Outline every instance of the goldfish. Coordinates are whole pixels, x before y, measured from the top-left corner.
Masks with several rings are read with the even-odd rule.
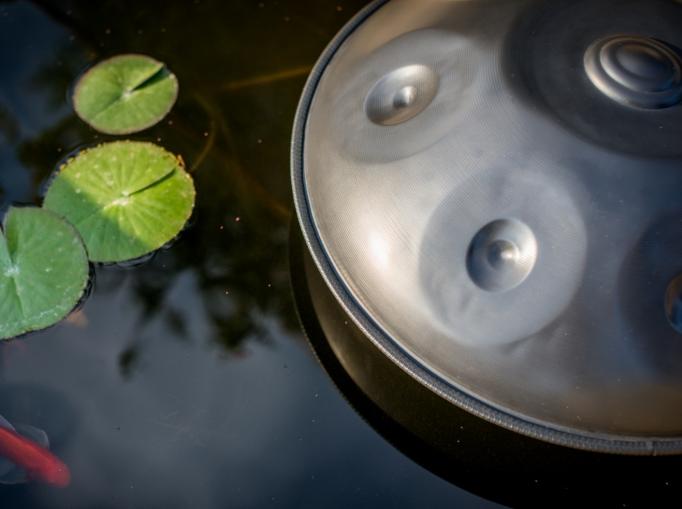
[[[29,481],[38,481],[58,487],[65,487],[69,485],[71,478],[69,468],[62,461],[49,451],[49,441],[46,433],[38,428],[31,426],[17,424],[16,428],[0,415],[0,484],[14,484]]]

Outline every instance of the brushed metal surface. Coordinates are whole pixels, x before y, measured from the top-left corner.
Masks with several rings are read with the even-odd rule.
[[[342,32],[323,56],[308,83],[297,117],[293,151],[293,178],[295,199],[303,230],[317,264],[340,302],[373,342],[404,369],[449,400],[501,425],[548,440],[584,448],[640,453],[682,452],[682,339],[679,306],[682,266],[682,106],[651,109],[624,104],[595,85],[584,64],[594,44],[621,35],[659,40],[674,52],[682,45],[682,6],[673,0],[486,1],[394,0],[374,3]],[[549,31],[561,19],[582,24]]]

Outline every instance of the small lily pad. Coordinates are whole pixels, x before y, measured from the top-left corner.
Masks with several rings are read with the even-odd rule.
[[[108,134],[128,134],[143,130],[157,123],[170,111],[176,100],[178,92],[178,81],[163,63],[144,55],[129,54],[112,57],[99,63],[84,73],[75,87],[73,97],[74,108],[79,117],[98,131]]]
[[[194,182],[185,170],[181,159],[151,142],[117,141],[84,150],[63,165],[46,193],[44,207],[60,214],[80,232],[91,260],[98,262],[120,262],[140,257],[163,246],[180,232],[191,215],[195,198]]]
[[[89,276],[88,257],[80,237],[74,228],[53,212],[38,208],[28,207],[24,208],[10,208],[5,217],[3,227],[5,235],[0,235],[0,339],[6,339],[50,326],[63,318],[75,307],[85,290]]]

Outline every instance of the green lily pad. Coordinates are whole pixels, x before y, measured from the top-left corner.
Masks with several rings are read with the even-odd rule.
[[[143,130],[157,123],[170,111],[176,100],[178,92],[178,80],[163,64],[145,55],[129,54],[112,57],[99,63],[87,71],[79,80],[74,90],[73,99],[74,108],[79,117],[98,131],[109,134],[127,134]]]
[[[85,290],[89,276],[88,257],[80,237],[74,228],[53,212],[38,208],[28,207],[24,208],[10,208],[5,217],[3,225],[4,235],[0,235],[0,339],[6,339],[50,326],[63,318],[75,307]]]
[[[56,212],[76,227],[82,237],[92,262],[119,262],[138,258],[159,248],[172,239],[180,232],[191,215],[195,198],[194,182],[184,168],[182,160],[158,146],[148,142],[117,141],[84,150],[63,165],[46,193],[44,207]]]

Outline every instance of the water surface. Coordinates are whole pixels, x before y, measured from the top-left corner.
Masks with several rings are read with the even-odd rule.
[[[95,288],[82,309],[55,327],[0,346],[0,415],[47,431],[53,451],[71,467],[72,485],[64,491],[35,484],[0,486],[0,508],[69,508],[430,507],[434,506],[485,507],[494,506],[432,475],[391,447],[351,409],[316,362],[300,331],[291,294],[287,256],[291,214],[288,151],[293,114],[306,76],[320,52],[346,20],[365,3],[360,0],[200,1],[178,2],[82,2],[20,1],[0,2],[0,194],[3,213],[11,202],[39,204],[46,180],[57,165],[76,150],[114,138],[98,135],[75,116],[67,98],[74,79],[95,61],[118,53],[141,52],[166,62],[181,82],[179,101],[164,123],[130,138],[157,142],[183,156],[195,179],[198,197],[192,224],[174,245],[135,267],[97,267]]]

